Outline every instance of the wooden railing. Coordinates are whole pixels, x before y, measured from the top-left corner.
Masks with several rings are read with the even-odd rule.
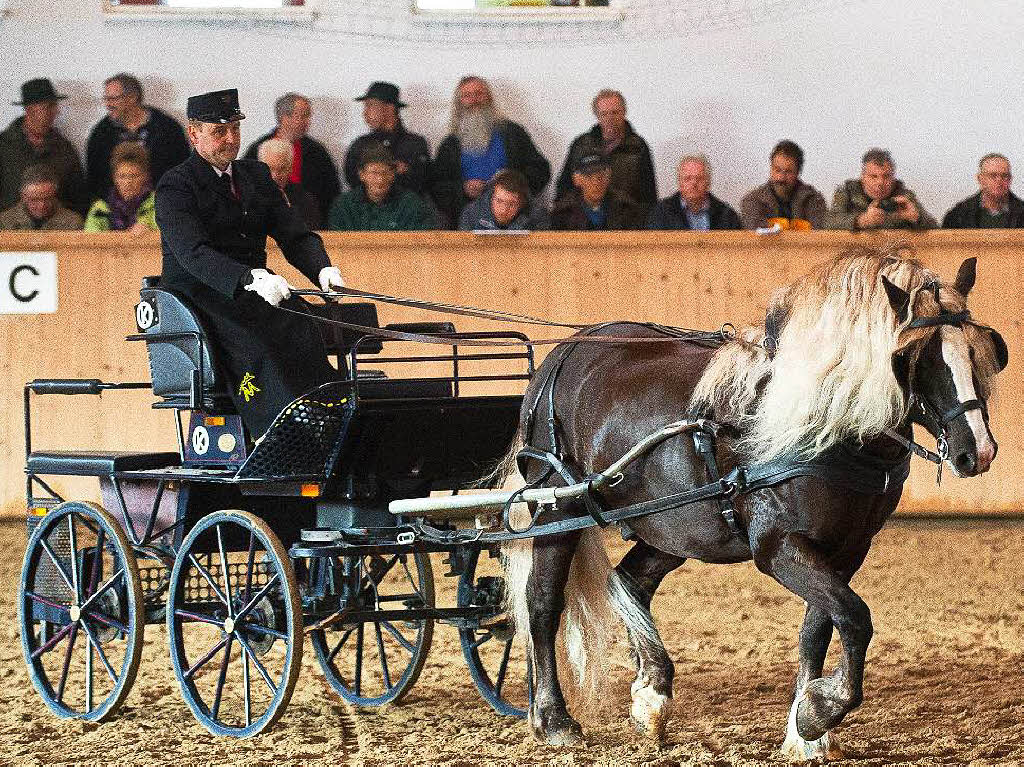
[[[899,235],[808,232],[765,237],[744,233],[541,233],[524,236],[485,236],[435,232],[387,234],[324,234],[328,251],[350,285],[369,290],[495,308],[579,323],[618,319],[645,320],[694,328],[715,328],[728,321],[738,326],[759,320],[772,291],[816,262],[851,245],[873,246],[894,241]],[[59,311],[50,315],[0,315],[0,502],[6,511],[20,513],[24,483],[21,390],[24,382],[37,377],[95,377],[110,381],[149,380],[144,347],[123,341],[134,330],[133,311],[142,277],[160,273],[160,238],[109,234],[0,232],[0,251],[56,251],[59,265]],[[991,471],[983,477],[958,481],[948,471],[941,487],[936,487],[933,466],[917,461],[900,509],[908,511],[1019,511],[1024,490],[1017,478],[1024,462],[1021,440],[1022,389],[1020,356],[1024,315],[1022,265],[1024,234],[1011,231],[941,231],[902,236],[923,261],[950,281],[964,257],[979,257],[978,280],[969,303],[975,316],[1002,331],[1010,349],[1010,365],[999,378],[997,396],[990,409],[991,423],[1001,449]],[[34,411],[35,448],[174,449],[175,437],[169,412],[151,410],[148,393],[115,392],[101,397],[48,397]],[[421,311],[381,306],[381,322],[435,319]],[[298,285],[306,282],[273,251],[270,264]],[[484,321],[453,318],[460,331],[494,328]],[[71,492],[96,496],[95,489],[57,483]],[[551,335],[521,326],[533,337]]]

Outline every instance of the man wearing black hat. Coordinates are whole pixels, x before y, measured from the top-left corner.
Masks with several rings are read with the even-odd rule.
[[[45,77],[26,81],[21,87],[21,100],[11,103],[24,107],[25,114],[14,121],[0,135],[0,209],[6,209],[19,201],[22,176],[27,167],[43,164],[50,166],[58,180],[58,197],[65,206],[83,215],[89,207],[90,199],[79,154],[69,141],[53,126],[59,111],[59,101],[68,97],[56,92],[51,81]]]
[[[645,208],[624,193],[610,187],[613,172],[608,158],[600,154],[589,154],[578,158],[574,163],[572,176],[573,188],[553,203],[551,218],[551,229],[556,230],[635,230],[644,228],[646,213]]]
[[[277,138],[287,142],[293,147],[293,164],[290,182],[299,184],[317,199],[321,220],[326,220],[328,208],[341,189],[337,168],[325,146],[308,135],[312,114],[311,100],[300,94],[289,92],[275,100],[274,108],[277,125],[273,131],[262,136],[249,146],[244,155],[246,159],[257,159],[259,147],[263,142],[271,138]]]
[[[430,152],[428,143],[423,136],[407,131],[397,111],[407,105],[399,99],[400,90],[397,86],[388,82],[377,81],[371,84],[365,94],[354,100],[363,102],[363,119],[371,131],[359,137],[351,144],[345,158],[345,178],[351,189],[357,189],[360,184],[359,171],[361,158],[368,147],[375,144],[387,147],[395,159],[396,184],[422,195],[428,190],[430,178]]]
[[[238,108],[237,90],[231,89],[188,98],[188,136],[195,150],[187,160],[163,175],[156,192],[156,215],[161,233],[163,260],[161,287],[173,289],[185,295],[205,319],[237,409],[254,437],[263,434],[284,406],[315,387],[338,376],[327,360],[317,326],[309,319],[274,309],[279,306],[303,312],[306,303],[291,295],[286,279],[267,270],[266,237],[272,236],[289,262],[323,290],[344,286],[338,269],[331,266],[320,237],[307,229],[274,182],[265,163],[236,159],[240,145],[240,121],[245,118]]]

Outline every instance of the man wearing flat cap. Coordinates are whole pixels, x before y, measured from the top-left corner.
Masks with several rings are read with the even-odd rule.
[[[235,89],[190,96],[187,103],[188,135],[194,151],[186,161],[164,174],[156,190],[156,216],[161,235],[164,262],[160,285],[183,294],[203,317],[236,405],[253,438],[263,434],[284,406],[319,385],[337,378],[337,371],[329,364],[317,326],[310,319],[281,311],[276,306],[303,312],[307,304],[291,294],[286,279],[267,270],[266,237],[272,236],[289,262],[324,291],[344,286],[339,270],[331,265],[320,237],[308,229],[271,177],[268,167],[259,161],[238,159],[241,114]]]
[[[293,162],[289,182],[298,184],[315,197],[319,205],[321,220],[326,220],[327,210],[341,189],[337,168],[325,145],[308,135],[312,116],[311,100],[300,94],[292,92],[283,95],[275,101],[274,110],[277,123],[275,129],[259,138],[249,146],[244,155],[246,159],[257,159],[260,145],[271,137],[286,141],[293,148]]]
[[[360,96],[354,100],[363,102],[363,119],[371,131],[359,137],[352,143],[346,154],[344,168],[345,178],[351,189],[356,190],[360,184],[359,171],[360,161],[366,149],[372,145],[381,145],[389,149],[395,160],[396,184],[421,195],[427,192],[430,181],[430,152],[428,143],[423,136],[408,131],[399,116],[399,110],[407,105],[400,100],[400,90],[395,84],[378,81],[371,84],[364,95]]]
[[[90,200],[80,156],[72,144],[53,125],[59,113],[59,101],[68,97],[56,92],[51,81],[45,77],[26,81],[21,87],[21,100],[11,103],[24,107],[24,115],[16,119],[0,135],[0,210],[9,208],[19,201],[23,173],[31,166],[48,165],[58,180],[58,199],[67,207],[83,215],[88,209]]]
[[[574,162],[572,176],[573,188],[556,200],[552,207],[551,226],[552,230],[634,230],[643,229],[646,221],[646,209],[622,191],[611,188],[612,166],[607,156],[595,153],[581,156]]]

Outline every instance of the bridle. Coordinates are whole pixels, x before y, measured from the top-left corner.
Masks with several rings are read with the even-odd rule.
[[[908,409],[912,415],[916,408],[922,416],[931,420],[938,432],[936,439],[936,452],[932,452],[912,440],[902,436],[894,429],[886,429],[886,434],[917,455],[937,464],[938,468],[937,482],[941,483],[942,465],[948,456],[947,426],[957,418],[972,410],[980,410],[987,425],[988,420],[987,403],[977,398],[958,403],[953,407],[943,412],[938,409],[924,397],[919,395],[911,389],[908,398]],[[939,299],[939,282],[933,281],[923,286],[921,290],[931,290],[940,309],[940,314],[933,316],[920,316],[915,318],[906,326],[907,330],[933,327],[950,326],[960,328],[967,324],[995,333],[994,329],[973,320],[968,309],[953,313],[943,308]]]

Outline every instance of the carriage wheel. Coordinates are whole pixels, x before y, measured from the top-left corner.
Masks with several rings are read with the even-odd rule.
[[[167,624],[172,663],[184,697],[197,719],[213,734],[248,738],[270,727],[285,710],[298,678],[302,652],[302,618],[299,594],[292,564],[285,549],[267,523],[246,511],[220,510],[203,517],[184,539],[171,574],[167,606]]]
[[[358,595],[351,603],[352,610],[363,615],[349,620],[342,619],[325,629],[312,632],[310,636],[318,660],[329,683],[345,700],[354,705],[370,707],[399,702],[416,682],[428,655],[433,635],[433,620],[429,618],[402,619],[401,610],[433,607],[435,603],[433,575],[429,557],[426,553],[409,554],[380,554],[341,558],[340,563]]]
[[[514,623],[504,610],[504,581],[496,559],[483,563],[479,562],[480,550],[469,552],[467,566],[459,580],[457,603],[459,607],[480,607],[483,615],[474,626],[459,628],[461,645],[473,681],[483,698],[500,714],[524,718],[533,694],[531,671],[523,640],[516,638]],[[479,576],[478,569],[489,574]]]
[[[19,617],[24,655],[34,685],[48,707],[60,717],[99,721],[107,720],[120,706],[133,684],[140,660],[144,624],[142,591],[136,559],[123,530],[107,512],[92,503],[68,502],[57,506],[43,518],[28,542],[22,573],[19,601]]]

